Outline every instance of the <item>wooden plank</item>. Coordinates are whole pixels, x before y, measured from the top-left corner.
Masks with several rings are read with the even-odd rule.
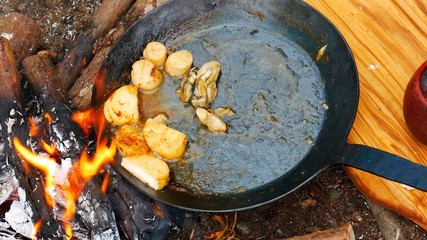
[[[359,74],[361,92],[356,120],[348,139],[348,143],[356,143],[378,148],[403,157],[415,162],[427,165],[427,146],[423,145],[412,136],[405,123],[402,108],[404,92],[411,76],[415,71],[427,58],[427,0],[387,0],[383,1],[351,0],[338,1],[332,0],[306,0],[306,2],[324,14],[339,30],[347,41],[354,54]],[[347,166],[346,171],[360,191],[369,199],[399,214],[412,220],[427,230],[427,193],[419,190],[411,190],[399,184]]]

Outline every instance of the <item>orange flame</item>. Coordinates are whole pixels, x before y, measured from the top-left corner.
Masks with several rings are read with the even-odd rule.
[[[50,157],[46,157],[40,156],[34,153],[24,146],[18,138],[14,136],[13,143],[16,150],[25,160],[35,167],[39,169],[44,173],[45,177],[45,195],[46,201],[49,207],[53,207],[55,204],[55,199],[51,196],[53,196],[53,192],[55,187],[54,176],[56,169],[57,164],[55,159]]]
[[[76,208],[75,203],[77,198],[84,187],[89,180],[94,176],[100,172],[105,164],[113,162],[116,151],[116,147],[113,142],[109,147],[107,144],[107,139],[98,143],[96,151],[93,156],[89,156],[85,150],[80,157],[78,162],[75,163],[69,176],[69,183],[67,186],[63,186],[66,200],[66,209],[63,217],[66,233],[68,237],[72,237],[71,225],[70,227],[69,223],[73,218],[75,214]]]
[[[97,123],[98,136],[95,154],[91,156],[87,153],[87,149],[84,150],[80,156],[79,160],[74,165],[69,175],[69,183],[67,186],[63,186],[66,200],[66,209],[63,217],[64,221],[64,228],[68,239],[72,237],[72,232],[70,224],[69,224],[74,217],[76,209],[75,203],[78,196],[88,181],[97,174],[101,172],[104,165],[113,162],[116,151],[116,146],[113,141],[109,146],[108,143],[108,139],[102,137],[102,133],[105,126],[105,118],[102,114]],[[73,120],[79,119],[84,121],[75,121],[83,128],[87,126],[88,122],[93,123],[92,119],[95,115],[95,111],[88,111],[83,114],[81,113],[77,113],[78,117],[73,115]]]
[[[107,172],[103,180],[101,187],[101,192],[104,194],[106,194],[109,182],[110,177],[110,173],[108,172]]]
[[[40,219],[35,222],[37,223],[35,223],[31,234],[32,238],[33,239],[37,239],[37,236],[42,224],[42,218],[40,218]]]
[[[30,137],[34,137],[37,136],[38,132],[38,128],[33,118],[31,117],[29,117],[29,126],[30,124],[29,129],[29,135]]]
[[[37,155],[22,144],[18,138],[13,137],[13,143],[17,152],[24,159],[30,164],[39,169],[44,173],[45,179],[45,197],[48,204],[51,208],[56,204],[52,194],[56,187],[62,190],[65,198],[65,209],[62,218],[64,231],[67,239],[71,239],[73,235],[71,223],[74,217],[76,210],[76,200],[86,184],[91,178],[102,171],[105,164],[113,162],[116,151],[116,145],[108,140],[103,134],[106,122],[102,109],[97,111],[91,109],[86,111],[74,113],[71,119],[81,127],[86,137],[88,137],[91,129],[97,130],[97,145],[95,153],[90,156],[87,147],[81,154],[78,160],[74,164],[68,176],[68,181],[62,185],[57,186],[54,180],[54,176],[57,165],[55,158],[59,156],[56,146],[47,143],[40,139],[40,143],[49,157]],[[30,118],[30,136],[38,136],[39,130],[34,121],[34,119]],[[52,117],[47,113],[43,116],[49,123],[52,123]],[[105,189],[108,184],[108,177],[105,178],[102,189]],[[92,121],[96,118],[96,122]]]
[[[88,109],[88,110],[77,112],[72,115],[71,119],[78,124],[81,128],[86,137],[88,137],[91,129],[93,125],[93,121],[94,113],[93,109]]]
[[[44,115],[45,119],[47,119],[49,124],[50,124],[54,121],[53,120],[50,114],[49,113],[45,113]]]
[[[41,143],[43,148],[46,152],[47,153],[50,155],[54,155],[59,156],[59,153],[55,145],[53,144],[50,145],[45,142],[46,141],[41,140]]]
[[[66,239],[68,240],[72,239],[73,234],[71,226],[68,224],[67,223],[64,227],[65,235]]]

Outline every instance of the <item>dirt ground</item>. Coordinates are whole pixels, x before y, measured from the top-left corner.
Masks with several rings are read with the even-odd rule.
[[[385,239],[365,199],[346,175],[340,166],[327,169],[301,188],[275,202],[250,210],[243,211],[237,213],[236,238],[241,239],[279,239],[307,234],[315,231],[327,229],[348,223],[352,224],[357,239]],[[192,230],[196,239],[202,239],[212,233],[221,229],[220,224],[212,219],[216,214],[224,219],[228,218],[230,226],[234,217],[233,213],[224,214],[202,213],[196,219],[192,218],[186,224],[182,231],[171,235],[169,239],[189,239]],[[399,223],[403,230],[401,238],[395,239],[427,239],[427,233],[419,227],[408,220],[398,217]]]
[[[352,224],[357,239],[384,239],[376,221],[365,199],[347,177],[341,167],[337,166],[326,170],[300,189],[277,201],[257,208],[236,213],[230,213],[187,213],[182,226],[172,232],[167,239],[205,239],[223,228],[219,220],[228,221],[229,229],[233,224],[234,218],[237,218],[234,239],[277,239],[301,235],[342,225],[346,223]],[[0,6],[0,14],[3,15],[13,10],[27,15],[38,21],[42,29],[42,42],[41,49],[48,49],[59,51],[77,36],[95,8],[100,4],[101,0],[2,0]],[[419,227],[408,220],[399,217],[399,223],[402,227],[404,239],[427,239],[427,233]]]

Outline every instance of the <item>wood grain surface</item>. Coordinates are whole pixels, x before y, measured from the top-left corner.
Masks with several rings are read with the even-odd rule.
[[[427,146],[420,143],[410,133],[405,123],[402,108],[404,92],[412,75],[421,64],[427,60],[427,0],[306,0],[306,2],[325,15],[339,30],[347,41],[354,55],[359,73],[360,87],[360,96],[358,110],[355,122],[347,142],[361,144],[381,149],[427,166]],[[410,190],[399,184],[353,168],[346,167],[347,173],[361,192],[368,198],[384,207],[412,220],[427,230],[427,192],[416,190]]]

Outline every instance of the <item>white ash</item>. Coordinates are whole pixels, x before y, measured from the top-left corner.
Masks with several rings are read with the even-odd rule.
[[[10,226],[11,225],[6,222],[0,221],[0,229],[8,229]]]
[[[4,153],[5,147],[5,143],[4,142],[0,142],[0,154],[3,155]],[[1,124],[0,126],[0,132],[1,130]],[[7,161],[7,158],[6,159]]]
[[[31,218],[27,211],[25,209],[24,205],[19,201],[13,201],[12,203],[9,211],[5,213],[5,219],[15,231],[24,236],[29,238],[34,237],[32,234],[34,226],[34,223]]]
[[[6,122],[7,130],[8,134],[12,134],[12,128],[16,123],[16,119],[14,118],[8,118],[8,120]]]
[[[61,165],[61,169],[64,174],[68,175],[68,174],[70,171],[73,165],[72,159],[70,158],[65,158],[67,159],[62,159]]]
[[[17,185],[15,183],[15,174],[14,170],[9,166],[11,165],[3,164],[4,165],[0,167],[0,195],[0,204],[1,204],[6,201],[15,190]]]
[[[115,232],[111,229],[107,229],[109,230],[104,231],[101,233],[100,234],[96,234],[93,236],[92,237],[93,240],[117,240]]]
[[[65,184],[68,180],[68,174],[72,167],[72,162],[70,158],[67,158],[62,160],[61,165],[57,165],[54,176],[55,182],[56,184],[61,185]]]

